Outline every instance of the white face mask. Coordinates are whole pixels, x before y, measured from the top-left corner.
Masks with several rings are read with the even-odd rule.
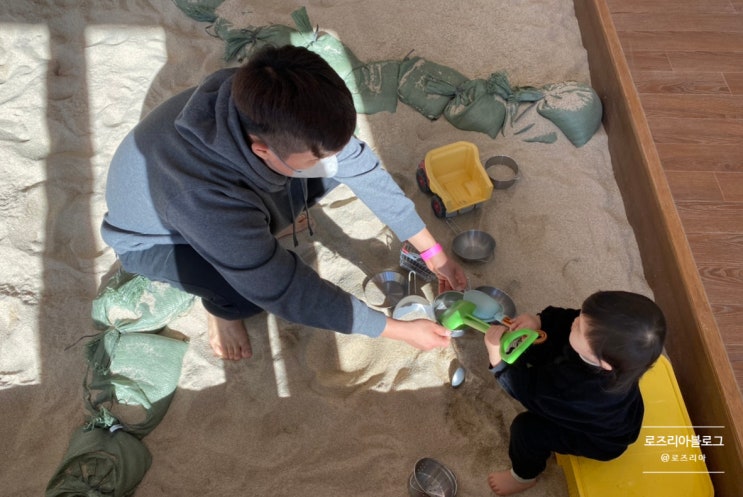
[[[303,178],[317,178],[322,177],[329,178],[335,176],[338,171],[338,164],[337,155],[335,154],[319,160],[316,164],[309,168],[301,170],[294,170],[292,177]]]

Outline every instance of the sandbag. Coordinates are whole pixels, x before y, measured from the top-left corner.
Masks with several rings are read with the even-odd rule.
[[[212,22],[216,21],[218,17],[215,10],[225,1],[223,0],[200,0],[196,1],[192,0],[174,0],[174,2],[186,15],[195,20],[201,22]]]
[[[45,494],[46,497],[86,497],[99,496],[122,497],[130,496],[151,465],[151,454],[144,444],[134,436],[121,430],[111,431],[98,428],[90,429],[81,428],[74,433],[62,462],[48,483]]]
[[[356,111],[362,114],[372,114],[383,111],[395,112],[398,100],[397,90],[399,75],[400,62],[395,60],[371,62],[357,67],[345,78],[345,82],[352,94]]]
[[[89,367],[84,383],[85,399],[96,426],[108,426],[96,418],[111,413],[127,431],[141,437],[150,432],[163,418],[170,404],[178,382],[187,345],[183,339],[170,337],[164,332],[166,325],[187,311],[194,302],[193,296],[166,283],[157,282],[119,269],[105,284],[93,302],[92,315],[95,328],[103,331],[86,345],[86,355]]]
[[[486,81],[481,79],[469,80],[457,87],[455,95],[445,108],[444,116],[453,126],[466,131],[475,131],[488,134],[491,138],[495,138],[502,127],[505,119],[506,111],[504,104],[499,101],[494,94],[488,93]]]
[[[231,23],[222,18],[218,18],[211,28],[215,36],[225,41],[224,61],[230,62],[235,60],[242,61],[249,58],[251,54],[267,45],[276,46],[294,45],[303,46],[307,42],[306,37],[295,29],[288,26],[274,24],[258,27],[250,26],[246,28],[233,29]]]
[[[118,423],[128,432],[141,438],[148,434],[161,422],[170,405],[180,377],[183,358],[187,349],[187,343],[182,340],[154,333],[122,333],[112,328],[87,344],[86,351],[89,367],[84,383],[85,402],[92,417],[89,425],[107,428]]]
[[[119,269],[105,284],[92,303],[92,315],[94,326],[99,330],[106,330],[113,327],[122,332],[143,332],[159,331],[172,321],[189,310],[195,300],[193,296],[166,283],[154,282],[140,275],[135,275]]]
[[[335,71],[340,77],[345,79],[353,70],[363,64],[340,40],[327,33],[321,33],[316,40],[307,45],[307,49],[322,57]]]
[[[547,85],[542,88],[545,96],[539,103],[537,107],[537,112],[554,123],[576,147],[580,147],[589,141],[601,125],[602,114],[603,110],[601,100],[593,89],[588,85],[576,82],[566,82]]]
[[[429,61],[423,58],[415,56],[403,60],[400,65],[398,89],[399,100],[415,109],[429,119],[434,120],[439,118],[446,107],[455,95],[457,87],[463,84],[468,78],[455,70]]]
[[[543,98],[543,92],[536,88],[531,86],[512,86],[505,71],[498,71],[490,75],[486,81],[486,86],[487,92],[497,95],[501,98],[506,101],[506,113],[509,117],[510,123],[513,127],[517,118],[519,108],[522,103],[531,103],[539,101]]]
[[[315,28],[311,24],[305,7],[301,7],[293,12],[291,16],[297,27],[297,31],[302,38],[300,42],[293,42],[294,45],[300,46],[304,46],[324,59],[335,71],[340,77],[345,79],[354,69],[364,64],[355,56],[351,50],[338,39],[328,33],[324,33],[320,32]]]

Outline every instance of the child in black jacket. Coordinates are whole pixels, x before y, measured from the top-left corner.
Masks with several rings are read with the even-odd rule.
[[[644,407],[638,384],[640,378],[652,365],[661,354],[665,337],[665,320],[662,312],[653,301],[639,294],[619,291],[602,291],[587,297],[580,310],[548,307],[536,316],[525,314],[514,318],[510,329],[540,329],[547,333],[547,341],[533,345],[510,366],[501,360],[500,337],[507,329],[502,326],[492,326],[484,338],[492,371],[505,390],[528,409],[516,416],[511,426],[509,453],[513,468],[489,474],[488,482],[497,495],[509,495],[526,490],[536,484],[536,477],[543,471],[552,452],[582,456],[598,460],[611,460],[622,454],[638,437],[644,413]]]

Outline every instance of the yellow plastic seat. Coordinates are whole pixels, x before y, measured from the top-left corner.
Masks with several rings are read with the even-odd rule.
[[[619,458],[606,462],[568,455],[557,454],[557,461],[565,473],[570,497],[710,497],[715,494],[700,446],[717,444],[716,437],[705,435],[701,437],[695,434],[671,365],[667,358],[662,356],[641,380],[640,386],[645,406],[643,424],[638,440],[627,449]]]

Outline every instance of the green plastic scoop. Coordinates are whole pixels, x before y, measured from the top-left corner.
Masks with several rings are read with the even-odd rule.
[[[456,330],[466,326],[478,330],[485,334],[492,325],[473,316],[473,313],[476,309],[476,305],[470,301],[460,300],[455,302],[440,316],[439,321],[444,327],[450,330]],[[508,364],[513,364],[529,346],[533,344],[540,336],[539,332],[529,329],[519,329],[504,333],[501,338],[500,349],[502,359]]]
[[[473,314],[476,309],[476,304],[465,300],[460,300],[455,302],[440,316],[439,321],[444,327],[450,330],[456,330],[468,326],[484,333],[490,328],[490,324],[475,317]]]

